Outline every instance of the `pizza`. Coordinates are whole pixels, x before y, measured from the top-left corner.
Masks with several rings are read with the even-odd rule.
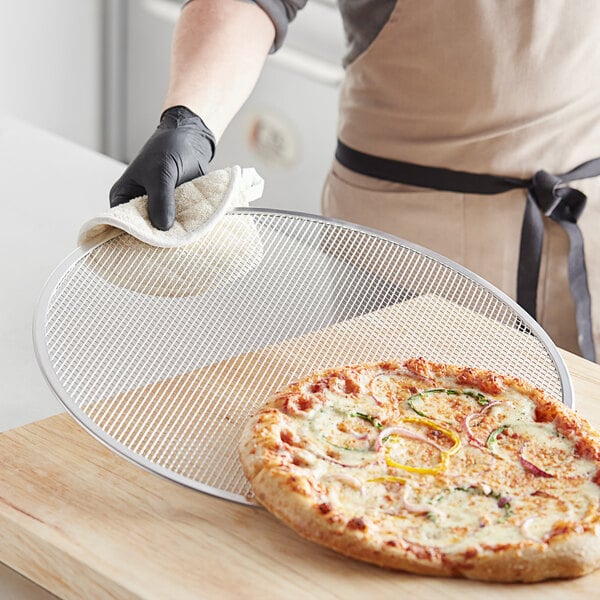
[[[350,366],[323,371],[300,379],[274,394],[246,423],[239,446],[240,461],[257,500],[301,536],[353,558],[388,568],[423,574],[500,581],[530,581],[581,576],[600,566],[600,436],[580,415],[533,386],[517,378],[479,369],[429,362],[419,357],[405,361]]]

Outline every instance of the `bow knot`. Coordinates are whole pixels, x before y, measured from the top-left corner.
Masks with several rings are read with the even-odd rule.
[[[517,286],[517,302],[536,319],[537,291],[541,261],[544,232],[543,214],[560,224],[569,238],[569,253],[567,261],[569,283],[575,306],[579,345],[583,356],[595,362],[595,351],[591,318],[591,299],[588,286],[582,234],[576,222],[583,212],[587,198],[580,190],[569,187],[566,183],[577,178],[589,177],[597,173],[600,166],[600,159],[595,159],[563,175],[554,175],[542,170],[536,172],[529,183],[525,213],[522,227]]]
[[[558,222],[565,221],[576,223],[583,212],[586,204],[587,198],[581,191],[567,186],[562,178],[540,169],[533,175],[529,190],[532,197],[542,213]]]

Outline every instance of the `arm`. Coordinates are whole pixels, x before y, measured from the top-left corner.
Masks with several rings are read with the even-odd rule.
[[[172,49],[170,80],[163,113],[158,127],[110,191],[110,205],[116,206],[144,194],[148,194],[148,211],[151,222],[157,229],[166,230],[172,226],[175,218],[174,187],[206,173],[214,153],[217,140],[253,89],[276,35],[281,38],[282,22],[291,19],[297,9],[287,7],[294,2],[304,4],[306,0],[260,0],[253,2],[242,0],[191,0],[183,9],[175,31]],[[273,4],[282,14],[274,16],[263,4]]]
[[[171,59],[171,72],[169,86],[163,109],[182,104],[201,116],[218,140],[228,124],[248,97],[256,82],[275,37],[275,28],[269,16],[256,3],[237,0],[193,0],[184,7],[175,31]]]

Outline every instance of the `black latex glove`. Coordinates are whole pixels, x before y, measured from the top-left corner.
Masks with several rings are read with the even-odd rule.
[[[206,173],[215,150],[215,137],[199,116],[183,106],[175,106],[164,111],[157,128],[125,171],[110,190],[110,206],[114,207],[144,194],[148,194],[148,210],[150,221],[155,228],[166,231],[172,227],[175,217],[175,206],[174,191],[175,187]]]

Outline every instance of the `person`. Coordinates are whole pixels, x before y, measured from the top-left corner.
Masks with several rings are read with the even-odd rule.
[[[600,23],[600,3],[595,0],[338,0],[348,41],[340,103],[337,152],[323,190],[323,214],[387,232],[435,251],[476,273],[515,299],[538,320],[558,346],[594,360],[600,343],[600,161],[600,46],[596,41]],[[282,46],[288,25],[307,0],[191,0],[184,6],[173,39],[170,81],[159,126],[110,191],[111,206],[148,192],[150,218],[155,227],[168,230],[174,219],[173,187],[206,172],[221,134],[254,88],[267,55]]]

